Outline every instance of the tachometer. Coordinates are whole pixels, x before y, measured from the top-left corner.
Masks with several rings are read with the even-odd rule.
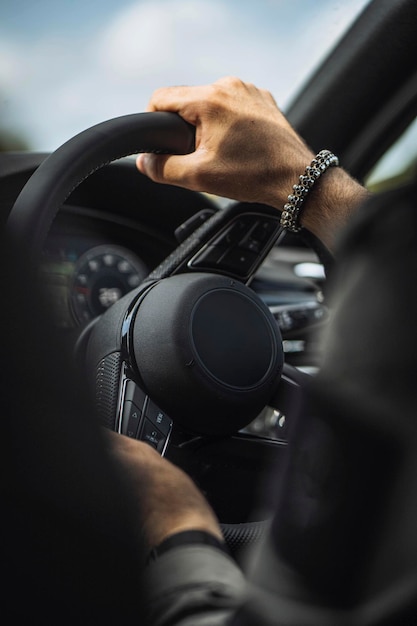
[[[75,317],[81,324],[103,313],[123,296],[141,283],[148,273],[148,269],[140,259],[123,247],[114,245],[101,245],[93,248],[84,253],[76,262],[70,297],[72,310]]]

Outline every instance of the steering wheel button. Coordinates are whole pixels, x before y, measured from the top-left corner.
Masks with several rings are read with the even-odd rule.
[[[132,438],[137,438],[137,436],[142,416],[142,411],[133,403],[128,401],[124,403],[122,422],[122,434]]]
[[[251,234],[252,238],[258,241],[263,242],[270,237],[279,226],[278,220],[269,219],[271,220],[266,219],[259,222]]]
[[[229,247],[238,243],[242,240],[250,229],[250,221],[248,224],[246,219],[242,218],[237,220],[224,232],[215,240],[214,245],[219,246]]]
[[[239,245],[245,248],[254,252],[260,253],[267,242],[275,232],[280,225],[274,220],[265,220],[258,223],[247,238]]]
[[[127,383],[125,393],[125,402],[134,402],[136,406],[142,410],[146,399],[146,395],[133,381],[129,380]]]
[[[165,444],[166,438],[155,426],[152,422],[145,417],[140,437],[141,440],[147,443],[153,447],[161,453]]]
[[[151,423],[155,426],[166,436],[169,434],[172,424],[172,420],[153,402],[150,398],[146,410],[146,416]]]
[[[259,253],[262,249],[262,245],[259,241],[255,239],[250,236],[248,236],[240,245],[239,247],[253,252],[255,253]]]
[[[214,246],[207,246],[192,262],[192,266],[198,268],[208,268],[216,266],[224,252],[224,250],[222,247]]]
[[[258,255],[251,251],[243,249],[239,247],[234,247],[222,258],[221,264],[222,268],[226,270],[237,274],[240,276],[245,276],[250,273],[251,269],[258,259]]]

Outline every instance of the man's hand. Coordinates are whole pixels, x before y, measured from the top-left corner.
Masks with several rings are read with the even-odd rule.
[[[156,182],[173,184],[198,191],[204,191],[241,201],[264,203],[281,210],[298,179],[315,155],[283,116],[271,94],[236,78],[223,78],[211,85],[195,87],[175,87],[157,90],[153,95],[148,107],[148,111],[174,111],[196,127],[196,151],[185,156],[141,154],[137,160],[138,169]],[[332,169],[323,176],[309,195],[302,212],[301,223],[332,249],[335,236],[355,209],[366,197],[366,191],[340,168]]]
[[[223,536],[216,517],[209,504],[190,478],[180,469],[162,457],[147,444],[121,435],[109,432],[108,437],[110,453],[115,458],[126,475],[135,492],[140,512],[140,521],[145,538],[150,548],[156,546],[169,536],[178,532],[186,530],[203,530],[211,533],[223,541]]]
[[[148,106],[149,111],[174,111],[196,127],[196,151],[188,155],[179,156],[139,155],[137,163],[140,170],[156,181],[179,185],[199,191],[206,191],[242,201],[264,202],[270,204],[276,202],[283,182],[291,183],[294,166],[301,172],[314,155],[292,128],[279,110],[271,94],[252,85],[244,83],[236,78],[224,78],[211,85],[196,87],[175,87],[156,90]],[[285,200],[287,187],[280,196],[283,205]]]

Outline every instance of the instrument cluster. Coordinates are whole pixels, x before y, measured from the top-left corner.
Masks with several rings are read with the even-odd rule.
[[[77,236],[69,237],[51,237],[44,254],[41,270],[42,274],[42,282],[45,286],[54,321],[61,328],[72,328],[85,324],[105,311],[127,293],[139,285],[149,272],[149,268],[137,254],[123,245],[94,238]]]

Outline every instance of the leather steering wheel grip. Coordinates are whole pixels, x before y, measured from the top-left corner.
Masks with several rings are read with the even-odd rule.
[[[175,113],[161,112],[133,114],[112,119],[96,125],[73,137],[54,152],[40,165],[21,191],[9,216],[6,228],[6,236],[22,253],[26,253],[32,263],[38,261],[52,222],[59,209],[74,189],[85,179],[95,171],[114,160],[133,154],[148,152],[167,154],[186,154],[192,152],[195,146],[195,129]]]

